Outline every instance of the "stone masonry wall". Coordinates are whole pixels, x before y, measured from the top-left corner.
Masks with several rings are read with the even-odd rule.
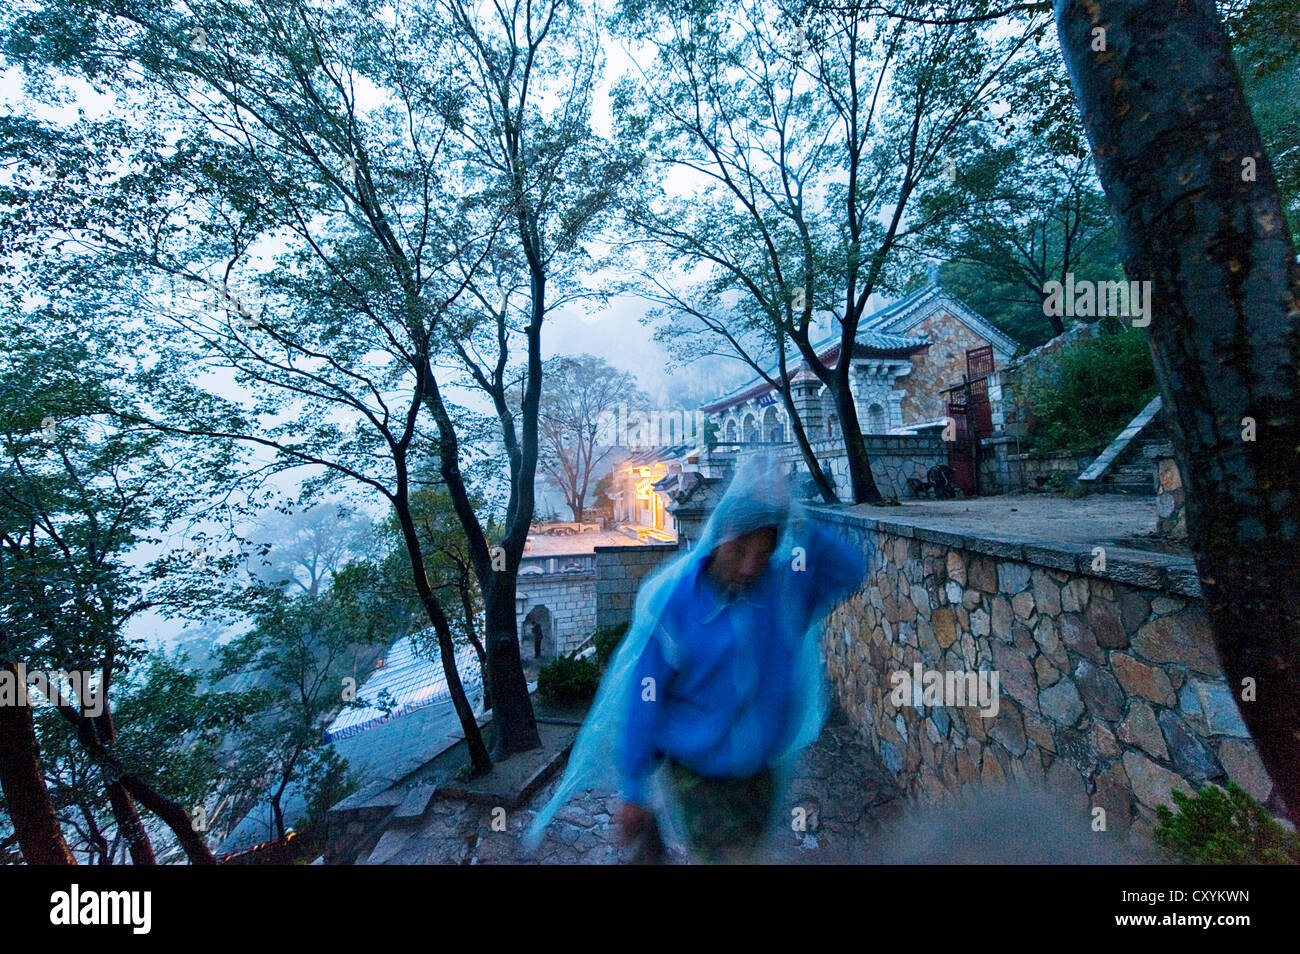
[[[1157,532],[1164,536],[1183,540],[1187,537],[1186,518],[1186,499],[1180,470],[1170,442],[1159,442],[1144,448],[1144,454],[1152,464],[1154,489],[1156,496]]]
[[[596,546],[595,627],[602,628],[630,621],[636,595],[642,579],[676,554],[678,549],[676,544],[624,546]]]
[[[521,641],[523,637],[523,623],[528,613],[537,606],[545,606],[551,613],[557,655],[567,654],[577,648],[591,633],[595,627],[596,577],[592,572],[583,573],[534,575],[522,574],[518,577],[517,596],[523,598],[517,601],[517,626]]]
[[[902,403],[903,417],[907,424],[943,417],[947,412],[943,390],[961,384],[967,370],[966,351],[990,343],[958,320],[944,313],[933,315],[907,331],[908,335],[927,335],[931,343],[928,348],[912,357],[912,372],[901,382],[906,392]]]
[[[1083,811],[1104,807],[1109,831],[1127,831],[1136,842],[1148,841],[1158,804],[1171,804],[1171,790],[1191,793],[1205,783],[1233,779],[1261,802],[1276,797],[1219,667],[1191,560],[1125,550],[1108,553],[1105,571],[1094,572],[1092,548],[1067,544],[1049,547],[1002,537],[945,533],[826,508],[817,517],[870,555],[871,571],[864,587],[832,613],[824,630],[823,649],[838,702],[903,787],[926,800],[943,800],[967,784],[1020,779],[1045,785]],[[911,670],[918,661],[926,671],[997,670],[1001,699],[995,719],[972,707],[893,705],[891,673]]]
[[[981,443],[980,475],[982,493],[1008,493],[1024,490],[1040,490],[1051,485],[1053,475],[1060,474],[1066,483],[1072,482],[1095,458],[1095,454],[1075,454],[1068,452],[1041,454],[1019,453],[1020,442],[1015,438],[994,438],[984,439]]]

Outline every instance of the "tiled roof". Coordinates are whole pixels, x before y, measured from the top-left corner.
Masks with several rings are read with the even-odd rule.
[[[931,314],[943,307],[1009,358],[1018,348],[1018,344],[938,284],[930,284],[863,319],[865,329],[899,334],[909,331]]]
[[[862,319],[856,340],[855,356],[902,357],[930,343],[926,336],[909,336],[904,334],[942,307],[990,343],[1007,358],[1018,349],[1017,343],[980,316],[953,295],[935,282]],[[736,405],[771,390],[770,386],[762,376],[756,376],[741,386],[701,407],[701,412],[712,413]],[[814,344],[814,351],[824,360],[834,355],[838,348],[839,335],[833,334]],[[792,374],[792,378],[799,379],[805,370],[801,361],[799,370]],[[769,376],[776,377],[776,367],[768,369]]]
[[[855,343],[855,357],[869,357],[888,358],[905,357],[930,344],[925,336],[907,336],[872,330],[860,330]],[[771,386],[763,376],[756,376],[744,384],[712,402],[701,407],[701,411],[708,413],[724,409],[771,390]],[[829,366],[834,366],[838,359],[839,335],[832,335],[817,343],[813,348],[821,361]],[[792,380],[805,379],[812,375],[800,359],[797,369],[791,375]],[[768,369],[769,376],[776,378],[777,366]]]
[[[681,458],[694,449],[694,445],[682,445],[654,447],[632,452],[622,463],[627,466],[636,467],[649,465],[654,463],[671,461]]]

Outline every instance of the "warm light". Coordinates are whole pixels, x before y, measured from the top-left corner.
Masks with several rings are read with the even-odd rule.
[[[634,469],[642,476],[636,487],[638,499],[649,502],[653,493],[652,487],[654,483],[665,475],[666,471],[664,465],[658,464],[653,467],[640,467]]]

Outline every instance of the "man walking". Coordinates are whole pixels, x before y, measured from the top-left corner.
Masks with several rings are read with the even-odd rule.
[[[623,805],[617,819],[626,839],[644,836],[655,845],[660,822],[680,836],[693,856],[705,862],[751,861],[760,849],[783,795],[783,767],[819,733],[826,708],[815,624],[835,602],[860,585],[866,566],[859,552],[797,517],[785,475],[772,463],[759,460],[743,468],[719,503],[697,545],[641,588],[630,632],[616,655],[577,743],[563,784],[534,827],[534,835],[571,791],[593,779],[597,765],[611,749]]]

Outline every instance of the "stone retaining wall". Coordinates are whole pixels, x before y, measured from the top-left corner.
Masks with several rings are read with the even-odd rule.
[[[1023,490],[1043,490],[1052,486],[1054,475],[1061,475],[1058,480],[1071,484],[1079,473],[1089,465],[1096,455],[1065,452],[1042,454],[1019,453],[1021,443],[1017,438],[995,437],[982,440],[980,467],[981,489],[983,493],[1011,493]]]
[[[1186,520],[1186,502],[1181,473],[1170,442],[1158,442],[1144,448],[1144,456],[1152,462],[1154,490],[1156,495],[1157,532],[1165,536],[1178,539],[1185,539],[1187,535]]]
[[[871,555],[871,571],[865,586],[830,615],[822,637],[827,669],[840,705],[905,789],[928,800],[943,800],[967,784],[1022,779],[1046,785],[1083,812],[1104,807],[1108,831],[1125,830],[1137,841],[1148,840],[1158,804],[1169,804],[1172,789],[1190,793],[1206,783],[1233,779],[1261,802],[1276,797],[1221,672],[1191,560],[1129,550],[1112,550],[1101,570],[1092,549],[1081,545],[1044,546],[1030,541],[942,532],[831,509],[817,509],[817,518]],[[985,718],[976,707],[894,704],[892,673],[911,672],[917,662],[927,671],[996,670],[1000,685],[997,716]]]

